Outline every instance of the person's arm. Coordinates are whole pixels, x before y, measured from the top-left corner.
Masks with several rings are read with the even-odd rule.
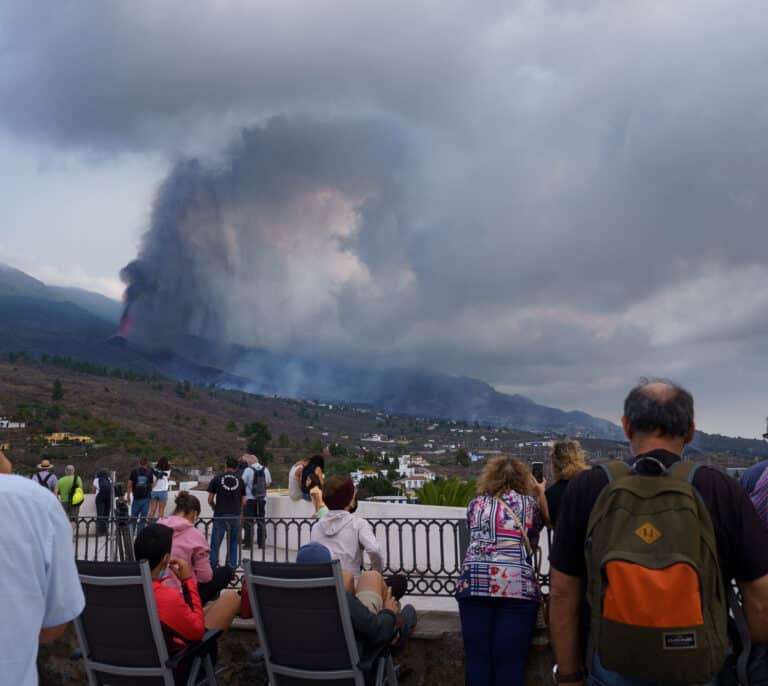
[[[58,639],[65,633],[68,623],[64,623],[59,625],[47,628],[41,629],[39,636],[39,643],[42,644],[50,643]]]
[[[550,516],[548,502],[545,494],[546,488],[546,480],[539,482],[531,475],[531,483],[534,495],[539,505],[544,526],[551,528],[552,524]]]
[[[576,674],[584,668],[579,629],[579,615],[583,583],[580,577],[569,576],[552,567],[551,574],[551,591],[549,611],[550,634],[552,642],[559,674],[564,675]],[[574,682],[574,686],[577,686],[583,682]]]
[[[384,609],[377,614],[373,613],[352,594],[348,592],[347,599],[355,637],[370,645],[382,645],[391,642],[395,636],[396,624],[397,619],[395,613],[388,609]]]
[[[39,641],[44,642],[53,641],[64,633],[67,624],[81,613],[85,605],[85,601],[74,558],[72,543],[72,530],[67,517],[60,505],[54,502],[48,511],[50,549],[46,552],[46,586],[43,590],[45,608],[40,628]]]
[[[208,488],[208,503],[211,508],[215,507],[216,480],[214,479],[209,483]]]
[[[362,524],[359,529],[359,537],[360,545],[368,555],[371,561],[372,568],[377,571],[383,570],[383,560],[380,547],[370,524],[364,520],[360,520]]]
[[[194,549],[192,557],[192,566],[194,575],[198,583],[205,583],[210,581],[213,577],[213,571],[210,562],[210,547],[204,536],[200,533],[201,543]]]
[[[126,489],[126,503],[130,503],[132,499],[133,481],[132,482],[133,474],[131,474],[127,482]]]
[[[272,482],[272,478],[269,469],[265,466],[264,468],[265,484],[268,489],[271,486]]]
[[[179,594],[175,588],[161,586],[155,589],[159,619],[162,623],[188,641],[197,641],[203,638],[205,631],[205,618],[196,582],[189,565],[186,561],[178,560],[170,560],[169,567],[180,580],[184,591],[189,599],[189,605],[183,594]]]
[[[753,643],[768,643],[768,574],[755,580],[738,584],[742,594],[744,612],[750,632]]]
[[[310,490],[310,495],[315,511],[315,516],[320,519],[328,513],[328,508],[326,507],[322,497],[322,490],[316,486]]]

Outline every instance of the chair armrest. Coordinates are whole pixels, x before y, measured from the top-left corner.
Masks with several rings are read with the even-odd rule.
[[[190,643],[185,646],[183,650],[176,654],[166,662],[166,667],[172,669],[176,669],[181,662],[187,658],[194,657],[207,653],[215,643],[219,636],[223,634],[223,630],[217,629],[215,630],[206,630],[202,640]]]

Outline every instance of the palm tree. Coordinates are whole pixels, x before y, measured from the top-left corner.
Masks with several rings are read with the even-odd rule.
[[[454,478],[426,483],[423,487],[415,491],[420,505],[457,506],[466,507],[476,493],[476,484],[472,481],[467,482]]]

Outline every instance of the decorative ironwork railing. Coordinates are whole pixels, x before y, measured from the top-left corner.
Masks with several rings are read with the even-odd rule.
[[[383,575],[402,574],[408,578],[408,595],[448,597],[453,595],[455,582],[461,571],[464,554],[469,543],[466,519],[404,518],[369,518],[380,546],[385,566]],[[310,540],[312,527],[318,522],[315,518],[268,518],[244,518],[237,532],[236,584],[242,579],[242,560],[256,560],[292,562],[298,549]],[[74,542],[76,559],[98,561],[133,559],[133,542],[136,528],[143,524],[126,516],[109,518],[81,517],[76,520]],[[546,590],[549,584],[547,557],[549,538],[542,536],[542,547],[537,552],[535,558],[542,586]],[[204,518],[197,521],[196,526],[210,543],[213,535],[214,518]],[[225,536],[219,547],[219,564],[227,563],[228,541]]]

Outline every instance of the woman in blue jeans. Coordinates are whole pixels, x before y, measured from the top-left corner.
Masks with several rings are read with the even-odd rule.
[[[539,483],[532,477],[528,466],[513,458],[501,456],[489,460],[479,480],[478,494],[469,504],[467,513],[470,541],[456,592],[460,613],[465,651],[465,683],[469,686],[523,686],[526,660],[534,628],[541,595],[532,559],[540,531],[549,520],[547,505],[544,493],[546,483]]]

